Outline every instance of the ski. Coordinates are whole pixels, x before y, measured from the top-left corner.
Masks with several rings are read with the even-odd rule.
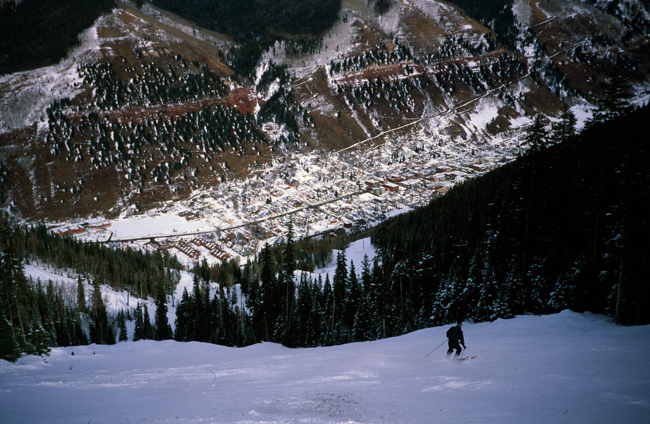
[[[475,356],[471,356],[460,358],[459,361],[461,361],[468,360],[477,358],[477,355],[473,355]]]

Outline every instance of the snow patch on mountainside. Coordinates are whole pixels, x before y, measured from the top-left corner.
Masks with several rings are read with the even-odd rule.
[[[68,56],[55,65],[17,73],[10,74],[0,77],[0,93],[7,93],[0,97],[0,134],[28,126],[37,121],[41,127],[47,126],[47,119],[46,110],[53,101],[73,97],[80,92],[82,79],[77,70],[80,56],[89,56],[100,48],[96,27],[109,17],[103,16],[96,21],[93,26],[81,33],[79,37],[81,44],[72,50]]]
[[[329,62],[338,58],[343,57],[356,47],[356,40],[355,42],[356,31],[354,27],[354,22],[361,22],[352,17],[346,20],[339,19],[333,27],[322,36],[322,46],[316,51],[312,53],[303,55],[293,55],[288,53],[285,42],[276,41],[274,45],[263,54],[261,62],[263,63],[271,61],[287,65],[291,73],[297,78],[303,78],[310,77],[316,68],[321,67],[325,67]],[[348,10],[343,10],[341,14],[352,13]]]
[[[528,0],[515,0],[512,7],[513,13],[515,17],[520,24],[525,27],[530,25],[532,17],[532,10],[530,4]]]

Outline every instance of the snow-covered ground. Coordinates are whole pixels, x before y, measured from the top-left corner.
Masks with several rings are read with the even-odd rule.
[[[650,414],[650,370],[643,361],[650,350],[650,327],[617,327],[606,317],[567,311],[549,316],[520,316],[511,320],[464,325],[467,354],[477,358],[461,362],[445,359],[445,331],[449,326],[432,328],[385,340],[311,349],[289,349],[268,342],[244,348],[229,348],[210,344],[144,341],[120,343],[113,346],[96,345],[53,349],[50,357],[25,356],[15,364],[0,360],[0,423],[170,423],[429,423],[433,422],[546,423],[643,423]],[[76,275],[33,263],[24,268],[33,279],[63,285],[74,298]],[[102,293],[111,315],[144,301],[126,295],[103,286]],[[364,254],[372,261],[375,253],[368,238],[351,243],[345,251],[348,264],[353,261],[358,274]],[[191,291],[193,276],[183,271],[175,293],[177,301],[185,287]],[[333,276],[337,251],[333,252],[332,265],[313,273]],[[176,307],[169,304],[168,318],[173,327]],[[152,299],[147,300],[151,317],[156,312]],[[90,296],[92,288],[86,284],[86,295]],[[424,357],[442,342],[441,347]],[[130,334],[134,323],[128,322]]]
[[[206,232],[215,230],[215,227],[201,220],[189,221],[177,215],[167,214],[153,216],[145,216],[141,215],[125,219],[115,220],[111,222],[111,230],[113,233],[113,239],[119,240],[137,237],[147,237],[156,236],[162,234],[172,235],[176,233]]]
[[[447,326],[427,329],[385,340],[311,349],[289,349],[268,342],[244,348],[228,348],[211,344],[144,341],[120,343],[113,346],[96,345],[53,349],[50,358],[24,357],[14,364],[0,360],[0,422],[15,423],[430,423],[434,422],[489,423],[646,423],[650,414],[650,370],[645,361],[650,349],[650,327],[618,327],[602,316],[565,312],[549,316],[524,316],[488,323],[463,325],[469,354],[478,358],[460,362],[446,359],[444,345],[425,359],[425,355],[445,339]]]

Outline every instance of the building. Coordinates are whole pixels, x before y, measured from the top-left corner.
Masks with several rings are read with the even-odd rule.
[[[297,187],[301,184],[300,183],[298,180],[294,179],[288,179],[284,182],[290,187]]]
[[[384,188],[387,190],[385,191],[394,192],[398,192],[400,187],[394,184],[387,183],[383,184],[383,188]]]
[[[59,231],[58,234],[60,236],[73,235],[80,234],[85,232],[85,229],[82,227],[78,227],[76,228],[72,228]]]

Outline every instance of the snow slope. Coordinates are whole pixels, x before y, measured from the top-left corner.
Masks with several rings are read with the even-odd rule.
[[[479,355],[476,359],[460,362],[445,359],[444,345],[425,359],[425,355],[445,339],[444,333],[449,326],[426,329],[391,339],[323,348],[289,349],[268,342],[244,348],[228,348],[211,344],[143,341],[122,343],[117,345],[56,348],[47,359],[31,356],[20,359],[16,364],[0,361],[0,422],[7,423],[406,423],[458,422],[477,423],[643,423],[650,417],[650,370],[645,359],[650,351],[650,327],[618,327],[602,316],[565,312],[548,316],[523,316],[491,323],[464,324],[468,355]]]

